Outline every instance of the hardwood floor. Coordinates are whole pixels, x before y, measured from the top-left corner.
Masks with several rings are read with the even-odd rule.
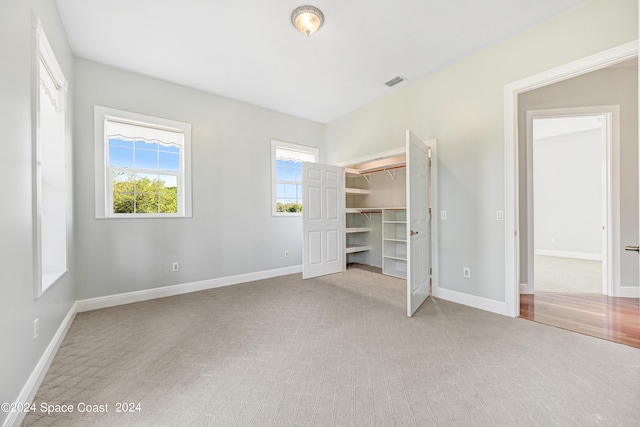
[[[538,292],[533,295],[520,295],[520,317],[530,320],[635,347],[640,349],[640,307],[638,299],[630,298],[615,298],[597,294],[551,293]]]

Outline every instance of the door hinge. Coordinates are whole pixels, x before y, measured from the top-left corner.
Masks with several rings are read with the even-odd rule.
[[[432,269],[430,266],[429,271],[429,275],[432,275]]]

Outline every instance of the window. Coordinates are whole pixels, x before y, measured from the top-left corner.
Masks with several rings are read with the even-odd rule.
[[[34,18],[34,51],[33,86],[34,93],[33,116],[33,133],[34,189],[33,193],[34,221],[34,278],[36,299],[67,272],[67,231],[68,189],[69,185],[67,165],[69,153],[68,148],[66,109],[67,83],[44,32],[39,19]]]
[[[272,211],[273,215],[301,215],[302,209],[302,162],[317,162],[319,149],[315,148],[272,140],[271,144],[272,160]]]
[[[191,217],[190,174],[190,124],[163,119],[96,106],[95,111],[96,151],[96,217],[104,218]]]

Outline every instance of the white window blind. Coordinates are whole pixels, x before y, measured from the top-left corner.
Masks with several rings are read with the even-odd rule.
[[[316,158],[315,154],[308,152],[285,148],[277,147],[276,150],[276,160],[292,161],[297,163],[302,162],[315,162]]]
[[[182,147],[184,143],[184,132],[175,130],[168,130],[156,127],[152,127],[142,123],[128,123],[111,118],[107,118],[105,122],[106,131],[108,139],[117,138],[122,140],[134,142],[141,140],[167,145],[173,145]]]

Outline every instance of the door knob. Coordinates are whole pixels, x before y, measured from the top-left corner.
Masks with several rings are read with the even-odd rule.
[[[410,233],[411,236],[419,234],[419,231],[415,231],[411,230]]]
[[[640,247],[637,245],[627,245],[626,247],[625,245],[625,250],[628,251],[633,251],[640,252]]]

